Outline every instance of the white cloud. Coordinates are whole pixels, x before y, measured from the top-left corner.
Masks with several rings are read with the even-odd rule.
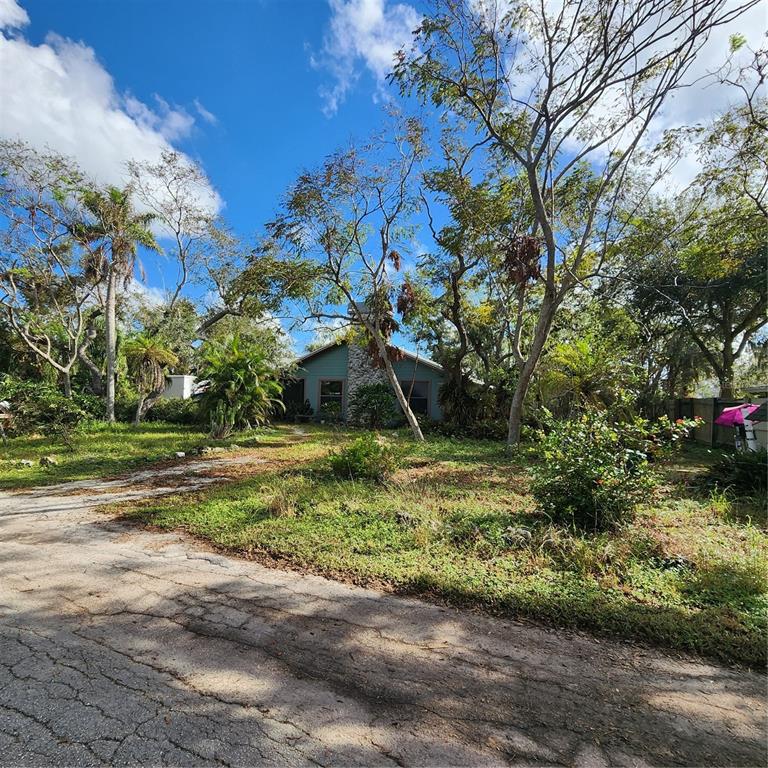
[[[323,112],[329,116],[334,115],[359,76],[361,68],[365,68],[376,80],[378,93],[382,92],[386,76],[393,70],[394,55],[398,49],[410,44],[413,30],[420,24],[421,16],[411,5],[400,3],[392,3],[385,0],[329,0],[332,15],[330,24],[324,38],[321,53],[311,59],[313,66],[328,71],[334,81],[334,85],[321,87],[320,94],[324,101]]]
[[[729,38],[736,33],[743,34],[747,44],[734,58],[736,68],[751,58],[750,48],[756,50],[765,45],[765,4],[757,4],[728,23],[714,27],[684,75],[681,87],[670,94],[644,135],[640,147],[647,150],[654,147],[668,130],[708,122],[726,110],[743,96],[736,88],[718,82],[716,75],[729,56]],[[505,64],[508,73],[508,90],[515,99],[535,105],[541,101],[541,89],[546,85],[546,61],[542,29],[537,11],[530,17],[528,23],[501,22],[508,10],[508,0],[466,0],[468,6],[485,27],[500,27],[509,34]],[[628,112],[631,102],[622,84],[603,92],[586,114],[579,113],[574,119],[578,127],[562,144],[566,159],[594,143],[596,138],[611,133],[612,122]],[[665,174],[661,184],[673,195],[691,182],[700,169],[697,157],[692,151]],[[569,55],[560,55],[556,80],[565,84],[550,102],[567,101],[573,96],[568,78],[574,67],[582,66],[584,54],[578,39],[569,47]],[[589,156],[597,165],[613,151],[628,145],[636,138],[639,120]],[[673,50],[686,33],[686,27],[682,27],[673,34],[661,38],[653,48],[653,54]],[[562,0],[542,0],[550,19],[563,11]],[[572,24],[576,6],[566,6],[564,28]],[[674,12],[671,6],[659,14],[660,18],[671,19]],[[563,132],[572,128],[572,122],[562,125]],[[652,51],[646,51],[642,59],[648,60]],[[720,13],[729,11],[727,5]]]
[[[111,76],[97,59],[95,51],[86,45],[50,33],[43,44],[35,45],[7,31],[10,26],[19,26],[27,21],[26,13],[12,0],[0,0],[0,32],[0,138],[13,139],[20,138],[39,148],[48,148],[73,158],[87,174],[100,183],[119,184],[125,180],[127,161],[156,162],[163,150],[173,149],[172,143],[189,135],[196,120],[184,109],[172,106],[160,96],[151,107],[132,96],[118,92]],[[209,187],[201,191],[201,203],[212,212],[218,211],[223,203],[215,191]]]
[[[21,28],[29,23],[29,18],[25,10],[19,6],[16,0],[0,0],[0,29],[4,29]]]
[[[202,119],[207,123],[211,125],[218,125],[218,119],[216,115],[211,112],[196,98],[194,101],[194,106],[197,112]]]

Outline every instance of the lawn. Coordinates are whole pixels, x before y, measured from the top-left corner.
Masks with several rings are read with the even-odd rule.
[[[74,434],[70,445],[52,444],[50,440],[41,436],[11,438],[5,446],[0,443],[0,489],[14,489],[118,474],[173,455],[176,451],[185,451],[206,441],[205,434],[193,428],[159,423],[148,423],[135,427],[121,423],[112,425],[102,422],[95,422]],[[40,458],[50,455],[57,462],[55,466],[45,467],[40,465]],[[22,460],[33,461],[32,467],[20,466]]]
[[[572,627],[760,667],[766,659],[766,565],[765,499],[732,499],[706,490],[699,479],[713,456],[700,449],[686,451],[665,473],[665,483],[631,523],[610,534],[578,535],[551,525],[537,510],[527,490],[530,458],[524,454],[510,462],[499,443],[432,437],[425,445],[411,446],[404,466],[387,485],[338,480],[329,473],[324,457],[355,433],[309,426],[303,438],[284,426],[263,435],[258,452],[267,462],[249,468],[233,482],[199,492],[140,502],[122,513],[135,521],[165,529],[183,529],[228,552],[271,563],[275,562],[349,580],[559,626]],[[391,439],[407,444],[404,434]]]

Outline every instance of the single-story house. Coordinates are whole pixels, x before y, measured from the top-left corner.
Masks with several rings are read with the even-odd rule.
[[[286,406],[300,406],[307,400],[315,415],[325,403],[338,403],[341,409],[342,418],[346,420],[350,400],[357,388],[363,385],[388,381],[385,371],[374,366],[367,350],[357,344],[345,342],[334,342],[313,351],[299,358],[292,380],[287,383],[282,397]],[[445,371],[440,365],[418,354],[401,349],[402,359],[392,364],[406,396],[410,395],[410,405],[415,413],[437,420],[441,419],[442,413],[438,400],[438,390],[444,379]]]

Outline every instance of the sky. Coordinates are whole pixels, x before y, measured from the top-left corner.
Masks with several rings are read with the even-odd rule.
[[[127,159],[155,159],[162,148],[174,147],[202,165],[211,181],[206,204],[222,213],[235,230],[245,236],[257,233],[278,207],[280,196],[301,170],[317,165],[323,157],[354,138],[365,138],[382,123],[382,106],[392,90],[384,81],[395,51],[408,41],[421,16],[414,4],[375,0],[0,0],[0,138],[24,138],[74,157],[88,173],[104,183],[119,183]],[[658,128],[704,118],[725,104],[723,95],[709,88],[683,91]],[[765,5],[738,24],[753,45],[759,45],[765,29]],[[731,30],[720,30],[700,65],[706,71],[724,51]],[[162,264],[147,263],[147,290],[157,292],[170,282]],[[298,350],[310,338],[307,333],[297,336]]]

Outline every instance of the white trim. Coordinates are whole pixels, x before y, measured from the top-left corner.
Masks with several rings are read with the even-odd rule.
[[[423,364],[434,369],[441,373],[445,373],[445,369],[437,363],[429,359],[399,347],[395,347],[406,357],[414,361],[418,364]],[[335,347],[348,346],[349,342],[332,342],[313,351],[300,356],[297,361],[299,365],[305,361],[330,349]]]

